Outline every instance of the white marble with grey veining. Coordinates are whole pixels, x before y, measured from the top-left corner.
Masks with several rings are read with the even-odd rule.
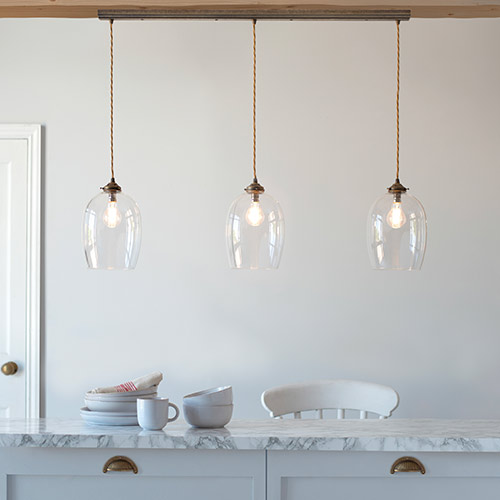
[[[91,426],[79,420],[49,418],[32,420],[16,419],[0,419],[0,447],[106,448],[169,449],[288,450],[363,451],[433,452],[437,451],[454,452],[500,452],[500,420],[447,420],[425,419],[348,420],[234,420],[223,429],[193,429],[181,420],[170,424],[162,431],[149,432],[133,426],[114,427]]]

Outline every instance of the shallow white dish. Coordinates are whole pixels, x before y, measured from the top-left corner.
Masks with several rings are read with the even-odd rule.
[[[91,411],[86,407],[80,408],[80,414],[84,421],[87,423],[95,425],[120,426],[125,426],[138,425],[137,415],[123,412],[107,412]]]
[[[85,404],[88,409],[92,411],[105,412],[121,412],[132,413],[137,412],[137,404],[135,399],[132,401],[106,401],[96,400],[85,398]]]
[[[149,395],[153,396],[157,394],[157,386],[152,388],[139,391],[118,392],[114,393],[94,393],[88,392],[84,395],[86,399],[101,400],[108,400],[117,401],[121,399],[125,400],[135,400],[139,397],[149,396]]]
[[[223,386],[221,387],[211,388],[184,396],[183,401],[192,405],[229,405],[233,403],[233,399],[232,386]]]
[[[128,403],[134,403],[140,398],[152,398],[157,397],[157,393],[155,392],[153,393],[141,396],[132,397],[114,398],[96,398],[85,396],[85,400],[88,401],[93,401],[117,403],[119,402]]]
[[[220,428],[225,426],[231,419],[233,411],[233,404],[227,405],[203,406],[189,405],[183,404],[183,411],[186,422],[195,427],[206,428]]]

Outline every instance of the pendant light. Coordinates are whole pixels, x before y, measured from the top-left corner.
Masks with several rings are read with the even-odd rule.
[[[371,208],[368,218],[367,231],[369,255],[373,269],[385,270],[420,270],[423,261],[426,248],[427,230],[426,214],[422,205],[416,198],[408,194],[408,189],[401,184],[399,178],[399,104],[400,82],[400,32],[399,21],[397,21],[397,87],[396,110],[397,119],[396,176],[394,184],[388,188],[388,192],[376,201]]]
[[[110,182],[101,188],[101,192],[90,201],[85,210],[83,230],[83,243],[88,267],[92,269],[123,270],[134,269],[139,256],[141,241],[141,217],[139,209],[134,200],[123,193],[121,187],[115,182],[114,165],[113,101],[113,20],[109,20],[110,34],[110,138],[111,178]]]
[[[245,193],[239,196],[232,204],[230,208],[226,225],[226,237],[230,267],[236,269],[277,269],[280,262],[284,241],[284,222],[283,213],[279,204],[274,198],[265,193],[265,189],[258,181],[256,171],[256,20],[253,20],[252,26],[253,30],[253,181],[244,189]]]

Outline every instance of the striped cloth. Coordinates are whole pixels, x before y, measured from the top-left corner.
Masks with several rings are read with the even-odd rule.
[[[131,381],[125,382],[121,384],[114,386],[93,389],[89,392],[94,394],[103,393],[128,392],[133,391],[143,390],[158,386],[162,380],[163,376],[161,372],[154,372],[147,375],[142,376]]]

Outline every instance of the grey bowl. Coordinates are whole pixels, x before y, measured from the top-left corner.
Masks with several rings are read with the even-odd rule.
[[[225,405],[215,405],[211,406],[207,405],[201,406],[183,404],[183,409],[184,417],[187,423],[194,427],[205,428],[220,428],[225,426],[231,419],[233,411],[233,404]]]

